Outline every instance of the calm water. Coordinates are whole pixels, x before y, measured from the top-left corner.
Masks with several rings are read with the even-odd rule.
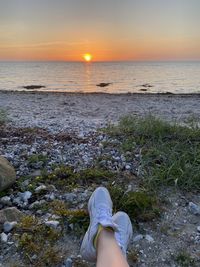
[[[22,86],[31,85],[44,85],[46,88],[39,90],[44,91],[86,92],[95,92],[118,93],[136,92],[143,93],[147,92],[152,93],[164,92],[181,93],[200,93],[200,62],[124,62],[88,63],[54,62],[0,62],[0,90],[24,90]],[[100,83],[112,83],[106,87],[96,87]]]

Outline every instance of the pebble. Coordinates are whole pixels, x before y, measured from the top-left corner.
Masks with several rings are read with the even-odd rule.
[[[53,220],[55,221],[51,220],[53,221],[47,221],[46,220],[45,225],[50,227],[54,229],[56,229],[60,223],[58,222],[60,221]]]
[[[9,232],[17,225],[17,222],[16,221],[10,222],[6,221],[3,226],[3,228],[4,232],[8,233]]]
[[[11,199],[9,196],[5,196],[1,198],[0,201],[1,204],[10,206],[11,204],[12,206]]]
[[[7,243],[8,239],[8,235],[3,232],[0,234],[0,239],[2,243]]]
[[[190,212],[195,215],[200,215],[200,206],[199,206],[192,202],[189,202],[189,206],[188,207]]]
[[[143,235],[142,234],[138,234],[140,235],[136,235],[133,239],[133,242],[137,242],[143,239]]]
[[[51,201],[55,199],[55,194],[53,193],[49,193],[51,194],[47,194],[44,196],[47,200]]]
[[[77,195],[73,193],[66,193],[64,196],[65,200],[69,202],[73,202],[77,197]]]
[[[126,170],[130,170],[131,168],[131,166],[127,164],[125,167]]]
[[[35,190],[35,193],[38,193],[42,191],[42,190],[46,190],[48,188],[44,185],[42,185],[38,186]]]
[[[32,194],[30,191],[26,191],[22,193],[19,193],[19,195],[20,199],[24,202],[29,202],[27,201],[31,198]]]
[[[152,242],[150,243],[154,242],[153,236],[152,238],[151,236],[147,234],[146,236],[145,234],[145,238],[148,242]]]
[[[72,267],[72,264],[73,262],[71,258],[69,258],[64,262],[64,266],[67,267]]]

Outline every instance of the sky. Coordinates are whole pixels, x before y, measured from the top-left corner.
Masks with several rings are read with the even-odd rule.
[[[13,61],[18,60],[22,60],[33,61],[44,60],[81,61],[83,53],[92,53],[94,61],[110,61],[133,60],[137,61],[156,60],[200,60],[200,0],[0,0],[0,61],[9,60]]]

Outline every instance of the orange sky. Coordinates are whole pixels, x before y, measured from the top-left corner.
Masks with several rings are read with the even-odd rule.
[[[194,0],[170,0],[166,1],[162,0],[127,0],[123,1],[115,0],[83,0],[78,0],[74,1],[70,0],[27,0],[7,1],[4,0],[0,2],[0,60],[47,60],[80,61],[84,53],[92,53],[94,61],[141,60],[200,60],[200,33],[199,29],[200,21],[199,11],[200,9],[200,1]]]

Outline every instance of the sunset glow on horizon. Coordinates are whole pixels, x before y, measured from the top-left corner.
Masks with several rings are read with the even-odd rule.
[[[5,0],[0,1],[0,61],[8,61],[84,61],[107,61],[129,61],[192,60],[200,60],[200,30],[199,32],[200,18],[199,14],[200,8],[200,0],[127,0],[123,1],[119,0],[50,0],[19,0],[15,1]]]

